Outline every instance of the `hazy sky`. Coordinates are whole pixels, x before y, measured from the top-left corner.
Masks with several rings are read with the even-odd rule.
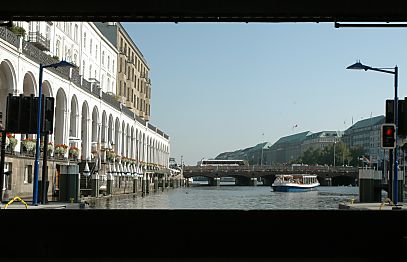
[[[325,130],[344,130],[361,119],[385,114],[385,99],[394,99],[394,75],[372,71],[345,70],[359,59],[366,66],[391,68],[399,66],[399,98],[403,99],[407,94],[404,77],[407,73],[407,28],[334,28],[334,23],[143,23],[122,23],[143,54],[150,68],[150,78],[152,82],[151,123],[169,135],[171,142],[171,157],[175,157],[178,163],[182,154],[184,163],[194,165],[202,158],[215,158],[219,153],[250,147],[264,141],[274,143],[281,137],[305,131],[317,132]]]

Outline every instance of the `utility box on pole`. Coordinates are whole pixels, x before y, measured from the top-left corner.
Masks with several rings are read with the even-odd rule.
[[[79,165],[57,165],[57,169],[59,169],[59,201],[63,202],[67,202],[78,203],[80,200],[80,180]]]
[[[382,202],[382,175],[381,171],[370,169],[359,169],[359,202],[363,203]]]

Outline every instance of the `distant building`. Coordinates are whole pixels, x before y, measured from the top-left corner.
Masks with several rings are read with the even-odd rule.
[[[301,145],[306,139],[308,135],[312,134],[309,130],[304,132],[295,134],[287,136],[281,138],[268,149],[267,156],[272,164],[279,163],[288,163],[289,161],[293,161],[297,159],[301,156]]]
[[[342,131],[322,131],[320,132],[314,133],[307,135],[301,146],[301,154],[311,148],[314,149],[319,149],[323,150],[325,147],[332,146],[333,143],[341,141],[341,137],[342,137],[344,132]]]
[[[269,142],[262,142],[264,143],[260,143],[255,146],[243,149],[230,152],[225,152],[218,155],[215,159],[220,160],[246,160],[248,161],[250,165],[259,165],[263,164],[264,165],[269,164],[271,163],[267,163],[266,155],[266,151],[268,150],[271,145]]]
[[[385,122],[385,116],[381,115],[382,116],[370,117],[372,118],[362,120],[357,122],[346,130],[345,131],[342,140],[349,148],[353,149],[359,147],[363,148],[369,156],[369,160],[373,163],[379,163],[383,160],[384,156],[384,151],[381,147],[380,142],[381,133],[380,129],[381,125]]]

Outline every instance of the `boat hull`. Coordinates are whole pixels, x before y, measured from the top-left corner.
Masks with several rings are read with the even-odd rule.
[[[287,186],[272,186],[273,191],[278,192],[302,192],[314,190],[315,186],[311,187],[305,187]]]

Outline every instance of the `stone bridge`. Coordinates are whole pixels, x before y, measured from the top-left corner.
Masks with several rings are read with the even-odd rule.
[[[270,186],[274,180],[276,175],[281,174],[313,174],[317,175],[319,181],[322,186],[354,185],[358,185],[358,167],[348,167],[338,166],[334,167],[330,166],[304,166],[264,165],[262,166],[258,165],[254,166],[184,166],[183,176],[186,178],[201,177],[207,177],[210,185],[219,185],[221,177],[234,177],[236,185],[257,185],[257,182],[261,181],[265,185]]]

